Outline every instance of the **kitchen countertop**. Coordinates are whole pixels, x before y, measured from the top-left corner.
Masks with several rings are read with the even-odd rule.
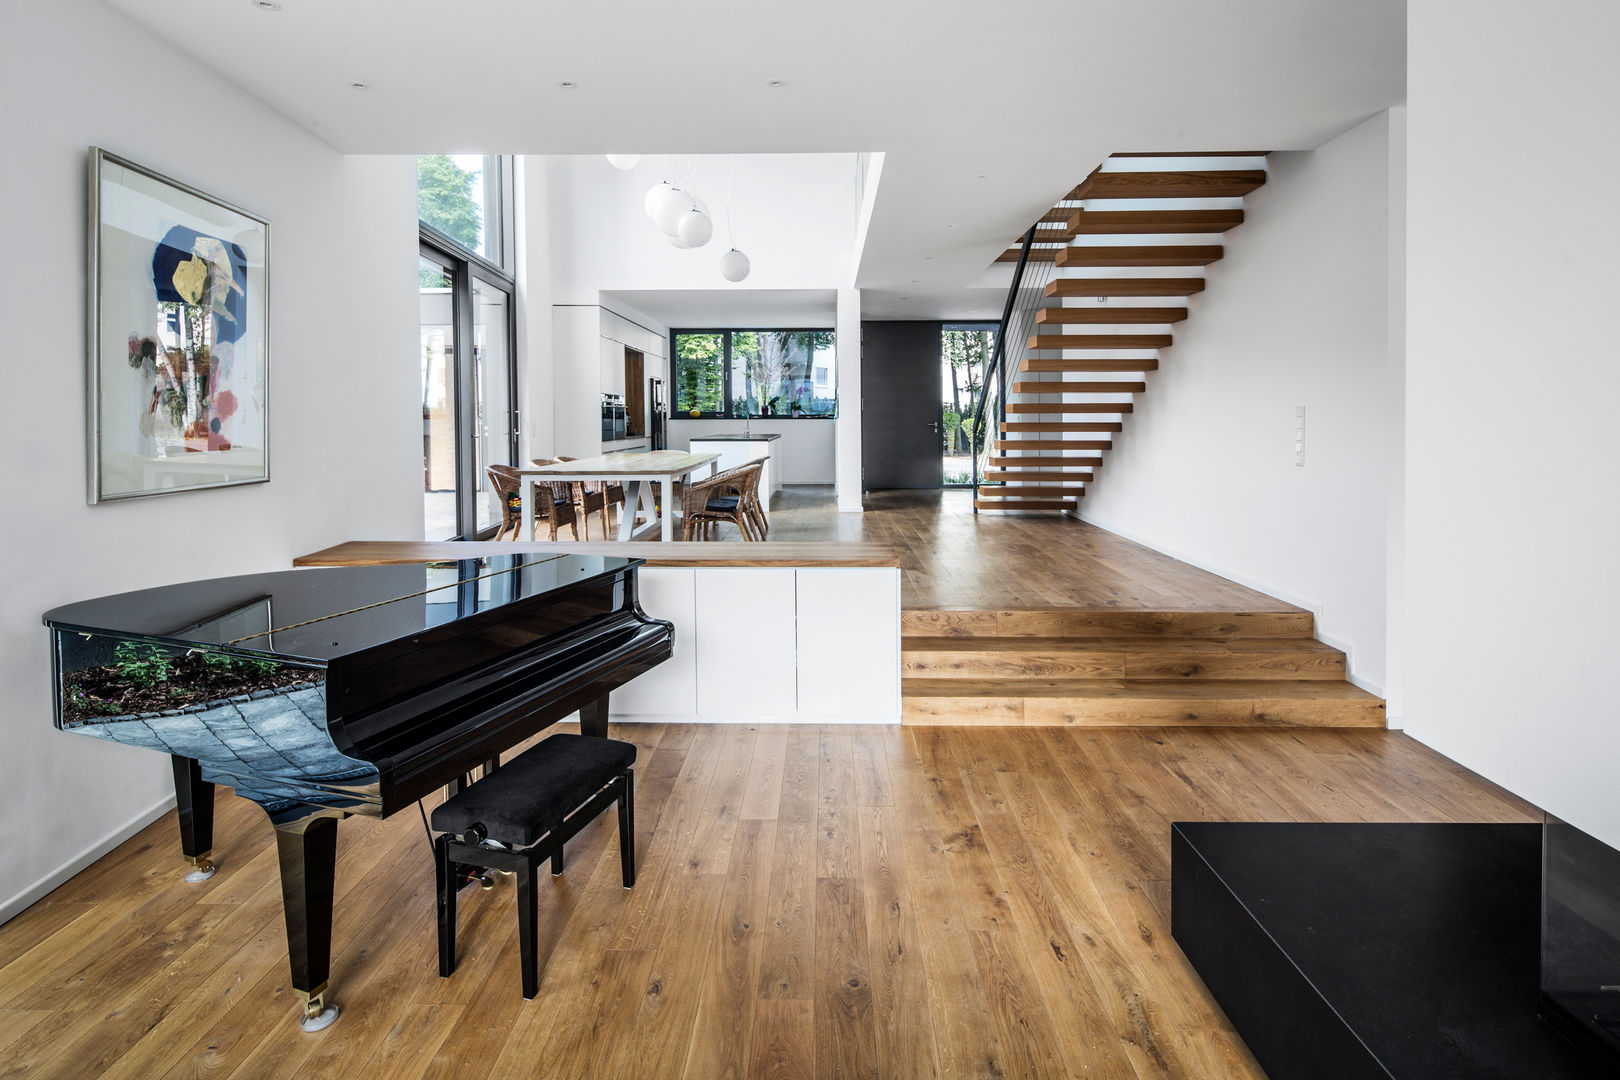
[[[692,442],[736,441],[740,442],[771,441],[782,438],[781,433],[757,433],[751,434],[729,433],[690,437]]]

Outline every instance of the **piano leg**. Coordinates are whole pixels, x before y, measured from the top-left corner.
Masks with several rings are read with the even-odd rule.
[[[194,759],[171,755],[183,854],[192,868],[185,876],[186,881],[194,883],[205,881],[213,876],[216,868],[211,859],[214,801],[214,784],[202,780],[199,763]]]
[[[325,1001],[329,982],[337,822],[345,814],[327,812],[275,825],[288,943],[292,987],[303,1003],[305,1013],[299,1024],[307,1032],[320,1031],[337,1019],[338,1007]]]
[[[605,694],[602,697],[581,707],[579,713],[580,734],[597,737],[606,737],[608,733],[609,703],[609,695]]]

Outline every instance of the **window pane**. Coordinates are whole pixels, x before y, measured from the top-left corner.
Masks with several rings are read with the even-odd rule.
[[[506,267],[504,236],[506,196],[504,160],[494,155],[426,155],[418,158],[418,212],[421,221],[498,266]]]
[[[488,488],[485,467],[490,464],[511,464],[511,411],[509,370],[508,315],[509,296],[505,291],[474,277],[472,282],[474,351],[474,374],[476,394],[475,451],[475,473],[481,494],[476,501],[476,528],[481,530],[500,524],[500,510]]]
[[[946,485],[971,483],[971,424],[983,386],[987,365],[993,353],[998,324],[946,324],[942,330],[941,350],[942,372],[942,397],[943,481]]]
[[[683,416],[694,410],[706,413],[720,413],[724,411],[722,395],[724,335],[717,333],[677,333],[675,337],[675,396],[674,411]]]
[[[834,332],[769,330],[763,331],[735,331],[732,335],[732,367],[731,402],[734,416],[832,416],[836,414],[836,387]]]
[[[421,405],[424,464],[424,537],[429,540],[449,539],[457,535],[455,424],[456,404],[454,370],[452,271],[425,258],[419,260]]]

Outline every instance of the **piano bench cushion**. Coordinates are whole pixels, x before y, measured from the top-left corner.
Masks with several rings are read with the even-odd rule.
[[[460,835],[475,824],[483,825],[488,838],[511,847],[527,847],[538,841],[607,784],[634,764],[637,750],[632,743],[591,736],[555,734],[526,751],[434,809],[431,820],[434,830]]]

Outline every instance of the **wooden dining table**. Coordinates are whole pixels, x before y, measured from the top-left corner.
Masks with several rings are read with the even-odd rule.
[[[661,450],[638,452],[619,452],[541,466],[520,467],[516,471],[523,479],[545,482],[623,483],[630,485],[618,531],[619,541],[634,540],[638,511],[644,511],[650,523],[658,523],[662,541],[674,541],[675,514],[674,483],[707,465],[709,475],[715,471],[718,453],[696,454],[681,451]],[[535,517],[533,484],[524,481],[521,485],[522,514],[519,537],[533,536]],[[662,515],[658,513],[654,484],[661,488]]]

